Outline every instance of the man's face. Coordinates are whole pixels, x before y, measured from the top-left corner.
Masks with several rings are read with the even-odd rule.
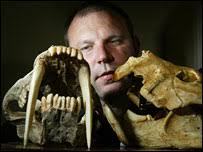
[[[114,82],[113,79],[113,74],[115,70],[118,66],[123,64],[129,57],[135,55],[135,51],[133,45],[133,43],[126,26],[123,21],[121,21],[119,17],[112,16],[107,13],[108,12],[100,11],[98,12],[92,12],[82,17],[75,17],[70,26],[68,30],[68,34],[69,44],[72,47],[77,48],[81,50],[85,60],[87,61],[90,67],[91,77],[91,82],[96,91],[100,98],[104,98],[109,95],[113,93],[117,93],[123,89],[126,84],[125,80]]]

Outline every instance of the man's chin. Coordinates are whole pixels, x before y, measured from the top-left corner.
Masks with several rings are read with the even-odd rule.
[[[98,87],[95,88],[97,93],[98,94],[100,98],[104,99],[109,96],[110,96],[114,95],[113,96],[120,93],[121,91],[122,93],[123,87],[123,86],[121,82],[115,82],[113,83],[109,83],[102,86]]]

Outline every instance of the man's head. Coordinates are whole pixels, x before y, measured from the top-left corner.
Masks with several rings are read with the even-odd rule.
[[[126,79],[116,82],[113,81],[113,74],[115,70],[119,65],[124,64],[127,59],[131,56],[135,56],[138,52],[139,48],[139,43],[135,36],[133,32],[133,26],[128,17],[121,9],[110,4],[105,2],[106,3],[89,3],[82,6],[72,17],[67,26],[66,25],[65,39],[68,45],[72,47],[77,48],[81,50],[85,60],[87,61],[90,67],[91,77],[91,82],[97,93],[102,100],[105,100],[109,95],[113,95],[120,92],[125,91],[128,85],[128,80]]]

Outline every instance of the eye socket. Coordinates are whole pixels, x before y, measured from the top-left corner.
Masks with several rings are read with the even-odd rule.
[[[184,71],[179,71],[176,75],[176,77],[180,79],[181,81],[188,82],[194,82],[194,81],[198,80],[198,77],[196,72],[192,70],[187,71],[183,70]]]

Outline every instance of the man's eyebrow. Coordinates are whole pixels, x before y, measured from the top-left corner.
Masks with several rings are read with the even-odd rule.
[[[78,42],[79,45],[86,44],[92,44],[94,42],[90,40],[82,40]]]
[[[107,38],[107,41],[112,39],[115,38],[124,38],[124,35],[119,34],[117,35],[112,35]]]

